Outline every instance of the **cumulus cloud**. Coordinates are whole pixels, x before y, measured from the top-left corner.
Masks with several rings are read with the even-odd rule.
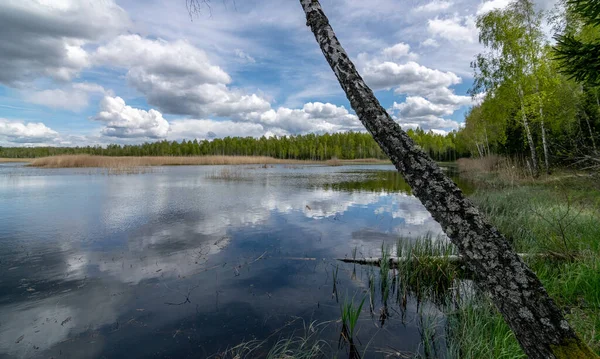
[[[254,115],[245,122],[241,121],[202,119],[188,119],[174,120],[170,122],[169,139],[181,140],[187,138],[207,139],[230,136],[247,136],[256,137],[265,136],[269,137],[274,135],[279,136],[294,134],[334,132],[354,130],[359,131],[364,129],[357,116],[348,112],[345,108],[328,103],[315,102],[306,104],[300,109],[293,109],[281,107],[276,110],[272,109],[262,113]]]
[[[437,133],[446,133],[450,130],[457,129],[459,128],[459,123],[455,121],[438,117],[433,115],[411,118],[393,117],[400,125],[404,129],[416,129],[417,127],[423,129],[427,131],[431,130]]]
[[[416,55],[410,52],[410,45],[403,43],[399,43],[390,47],[389,47],[382,50],[382,54],[387,58],[395,60],[407,57],[413,57]]]
[[[84,44],[97,41],[126,27],[129,21],[126,13],[111,0],[102,0],[98,1],[82,0],[47,1],[42,0],[10,0],[0,2],[0,83],[11,86],[40,77],[48,76],[63,81],[71,80],[84,68],[90,65],[90,59],[84,48]]]
[[[169,139],[173,140],[192,139],[207,139],[220,138],[229,136],[233,137],[236,136],[245,137],[249,136],[254,137],[259,137],[265,135],[267,131],[261,124],[255,123],[241,123],[228,120],[223,121],[219,121],[207,119],[183,119],[171,121],[170,126]]]
[[[421,117],[430,115],[437,116],[448,116],[455,112],[455,106],[452,105],[436,104],[420,96],[411,96],[406,98],[405,102],[399,104],[394,101],[393,109],[398,110],[398,114],[403,117],[407,118]]]
[[[429,38],[427,39],[421,43],[421,46],[428,47],[436,48],[440,46],[438,42],[434,39],[433,38]]]
[[[48,142],[58,137],[58,133],[40,122],[36,123],[32,122],[27,123],[0,118],[0,140],[2,140],[10,143],[21,144],[32,144]]]
[[[166,113],[197,116],[214,115],[225,117],[240,117],[270,109],[270,103],[256,94],[247,94],[240,90],[234,90],[227,86],[231,81],[231,77],[220,67],[212,64],[205,52],[182,40],[171,42],[143,38],[137,35],[122,35],[98,49],[94,55],[94,62],[98,64],[128,68],[127,79],[129,84],[145,95],[149,103]]]
[[[100,107],[100,112],[92,119],[104,123],[105,127],[102,131],[103,135],[112,137],[127,138],[165,138],[169,130],[169,122],[165,120],[160,112],[153,109],[146,111],[128,106],[122,98],[116,97],[105,96],[101,102]]]
[[[401,103],[395,102],[390,110],[394,115],[394,119],[401,124],[402,127],[409,128],[414,128],[419,127],[425,130],[450,130],[457,129],[459,125],[456,121],[445,119],[442,116],[448,116],[453,114],[460,106],[449,104],[444,104],[434,103],[425,98],[418,96],[408,96],[405,102]]]
[[[90,94],[96,93],[103,94],[110,94],[111,92],[106,90],[100,85],[92,83],[72,83],[74,84],[61,89],[50,89],[38,91],[33,91],[25,92],[23,98],[28,102],[56,109],[63,109],[71,111],[80,111],[88,107]]]
[[[489,0],[491,1],[486,1],[480,4],[477,9],[477,13],[476,13],[478,16],[493,10],[499,9],[503,9],[508,6],[511,1],[512,0]]]
[[[454,2],[446,1],[439,1],[435,0],[433,1],[419,6],[415,8],[414,9],[413,11],[417,13],[427,13],[438,12],[446,10],[452,6]]]
[[[451,72],[445,72],[428,68],[412,61],[402,64],[387,61],[380,63],[375,62],[367,64],[363,71],[363,76],[369,85],[376,89],[388,89],[396,87],[396,93],[409,93],[422,94],[430,92],[430,90],[442,87],[446,87],[460,83],[461,79],[455,74]]]
[[[462,42],[473,43],[477,42],[478,34],[475,17],[471,16],[462,17],[454,16],[454,17],[446,19],[437,18],[428,20],[428,31],[433,35],[454,42]]]
[[[272,109],[263,113],[257,117],[257,120],[267,128],[277,128],[290,133],[305,133],[314,132],[319,133],[355,130],[356,131],[364,129],[357,116],[348,112],[344,107],[339,107],[333,104],[316,102],[305,104],[302,109],[292,109],[281,107],[276,110]]]

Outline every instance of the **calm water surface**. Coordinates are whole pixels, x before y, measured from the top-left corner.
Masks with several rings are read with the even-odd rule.
[[[331,352],[343,357],[347,348],[338,349],[340,304],[346,298],[364,298],[367,290],[367,269],[338,262],[334,259],[350,256],[354,247],[360,256],[379,256],[382,243],[393,245],[400,236],[414,238],[430,233],[437,236],[442,231],[391,166],[296,167],[280,166],[265,169],[257,167],[159,167],[146,174],[106,175],[100,170],[52,169],[28,168],[18,164],[0,164],[0,354],[0,358],[127,358],[150,357],[165,358],[208,357],[252,338],[273,341],[287,336],[303,334],[303,326],[311,322],[324,323],[320,337],[330,343]],[[423,321],[441,317],[434,305],[409,303],[405,311],[393,307],[384,326],[364,308],[359,324],[358,347],[365,357],[381,358],[387,352],[416,353],[422,351]],[[338,264],[337,301],[333,291],[333,273]]]

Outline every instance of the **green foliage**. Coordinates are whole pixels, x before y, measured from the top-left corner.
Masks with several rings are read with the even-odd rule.
[[[596,86],[600,85],[600,38],[599,34],[600,18],[600,2],[593,0],[568,0],[566,6],[568,23],[563,33],[556,36],[555,57],[559,64],[561,72],[572,79],[580,83]]]
[[[238,156],[267,156],[283,159],[316,160],[328,160],[332,158],[345,159],[360,159],[369,158],[388,159],[381,150],[370,134],[358,132],[341,133],[317,135],[313,134],[265,138],[239,137],[227,137],[222,139],[170,142],[165,140],[157,142],[138,145],[124,145],[112,144],[105,147],[96,146],[78,147],[37,147],[33,148],[11,147],[0,148],[0,157],[13,158],[35,158],[55,155],[82,154],[113,156],[194,156],[215,155]],[[433,158],[438,161],[452,161],[465,154],[457,153],[454,132],[446,136],[418,129],[408,131],[409,135]]]
[[[562,28],[557,47],[553,49],[543,35],[544,14],[536,10],[531,0],[515,0],[506,8],[492,11],[480,16],[476,22],[480,32],[480,41],[487,49],[478,55],[472,65],[475,71],[474,82],[470,92],[474,96],[479,96],[481,103],[470,110],[465,117],[465,125],[456,135],[456,150],[480,157],[499,154],[521,159],[528,157],[527,164],[535,169],[536,164],[543,159],[555,164],[580,164],[581,158],[598,158],[598,132],[600,128],[600,104],[597,88],[592,85],[600,80],[600,27],[589,25],[591,19],[597,17],[600,2],[580,0],[566,1],[566,11],[553,18],[556,28]],[[573,79],[587,82],[583,86],[576,83]],[[569,64],[572,73],[565,70],[565,63]],[[575,13],[583,10],[587,15]]]
[[[581,83],[588,83],[594,85],[600,85],[600,43],[585,43],[577,39],[572,35],[565,35],[557,38],[557,44],[555,48],[555,59],[560,62],[562,71],[569,78]]]

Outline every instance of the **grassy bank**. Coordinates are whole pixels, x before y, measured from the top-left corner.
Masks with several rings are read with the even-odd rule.
[[[460,162],[462,173],[470,177],[481,189],[470,197],[489,219],[507,238],[518,252],[535,253],[551,253],[555,255],[552,259],[530,259],[529,264],[543,283],[548,292],[564,312],[570,323],[581,337],[596,353],[600,354],[600,190],[597,175],[562,170],[534,180],[525,168],[506,159],[482,160],[484,161],[469,160]],[[515,358],[524,357],[514,336],[496,310],[486,298],[482,297],[473,302],[467,303],[450,313],[448,333],[449,350],[461,358]]]
[[[81,155],[62,155],[28,159],[0,158],[0,162],[28,162],[31,166],[45,168],[109,168],[118,169],[148,166],[167,166],[190,165],[252,165],[293,164],[297,165],[308,164],[323,164],[333,166],[352,164],[388,164],[391,162],[374,159],[343,160],[333,159],[326,161],[311,161],[299,160],[277,159],[272,157],[254,156],[148,156],[138,157],[128,156],[124,157]]]

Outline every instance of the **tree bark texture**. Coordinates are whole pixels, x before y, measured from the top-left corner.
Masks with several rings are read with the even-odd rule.
[[[318,0],[300,0],[308,23],[327,61],[334,72],[352,107],[361,121],[409,184],[415,195],[440,224],[453,243],[457,246],[469,269],[477,274],[476,282],[479,287],[487,292],[515,334],[524,351],[532,358],[560,358],[564,355],[580,354],[582,358],[596,357],[576,335],[537,277],[512,249],[503,235],[487,222],[477,208],[467,199],[453,181],[448,178],[431,158],[417,146],[384,109],[359,74],[354,65],[339,42]]]

